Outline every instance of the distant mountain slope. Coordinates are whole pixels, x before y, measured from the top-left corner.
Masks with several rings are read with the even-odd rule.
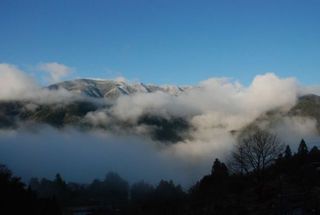
[[[320,96],[314,95],[306,95],[299,98],[299,102],[289,111],[289,115],[294,115],[307,117],[311,118],[316,119],[318,124],[318,128],[320,128]]]
[[[121,81],[109,80],[104,80],[82,79],[76,79],[78,80],[67,81],[55,84],[48,87],[49,89],[53,90],[61,88],[68,90],[70,92],[86,96],[97,98],[108,98],[112,99],[117,98],[122,95],[131,95],[137,93],[149,93],[159,91],[173,95],[177,95],[185,91],[188,87],[180,87],[171,85],[165,86],[150,85],[146,85],[142,83],[134,83],[132,84]]]
[[[306,95],[299,97],[297,103],[288,111],[282,112],[284,111],[278,110],[271,110],[263,114],[257,118],[245,128],[243,130],[244,132],[247,128],[262,125],[268,128],[272,128],[278,124],[282,122],[282,120],[286,117],[301,117],[309,119],[312,119],[316,121],[316,125],[319,133],[320,135],[320,96],[309,94],[310,95]]]
[[[39,104],[34,101],[0,101],[0,129],[5,129],[16,128],[25,123],[36,123],[47,124],[59,128],[67,126],[88,129],[98,128],[107,130],[111,132],[136,132],[147,131],[147,135],[154,139],[164,142],[176,142],[188,137],[188,132],[193,129],[189,120],[184,118],[171,116],[166,118],[155,113],[151,114],[143,113],[136,122],[125,121],[114,116],[111,108],[114,102],[100,102],[102,98],[115,99],[124,95],[132,95],[136,93],[149,93],[159,91],[173,95],[178,95],[187,91],[189,87],[145,85],[141,83],[133,84],[129,84],[121,81],[103,80],[78,79],[78,80],[62,82],[48,87],[51,90],[56,90],[61,88],[81,96],[71,101],[67,101],[47,104]],[[264,121],[271,127],[285,117],[298,116],[311,118],[316,120],[320,132],[320,96],[314,95],[306,95],[299,98],[296,105],[288,111],[271,110],[263,114],[251,123],[254,125]],[[97,124],[93,123],[86,117],[100,112],[107,120]]]
[[[44,104],[40,105],[25,101],[2,101],[0,104],[0,128],[12,128],[17,127],[19,123],[24,122],[38,123],[42,123],[51,125],[55,127],[62,127],[66,125],[75,124],[79,125],[84,116],[89,112],[95,111],[99,108],[96,104],[86,101],[78,101],[66,104]]]

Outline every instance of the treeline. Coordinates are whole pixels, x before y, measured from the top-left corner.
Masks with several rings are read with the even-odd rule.
[[[143,181],[135,183],[130,186],[127,181],[122,178],[116,173],[110,172],[105,176],[104,180],[95,179],[92,183],[88,184],[66,183],[58,173],[54,180],[43,179],[39,180],[36,177],[30,180],[29,188],[37,193],[40,198],[54,198],[64,210],[65,214],[72,213],[72,211],[82,210],[88,212],[91,214],[139,214],[143,211],[154,214],[158,214],[160,208],[164,208],[170,212],[180,210],[187,198],[187,194],[180,185],[176,185],[171,181],[161,180],[157,186],[154,186]]]
[[[28,214],[75,214],[76,212],[84,214],[135,214],[139,215],[162,214],[188,214],[192,215],[223,214],[320,214],[320,152],[317,147],[313,147],[309,150],[306,143],[302,139],[296,153],[292,152],[289,146],[283,146],[275,135],[259,130],[241,139],[231,158],[226,165],[217,158],[213,163],[211,173],[205,176],[187,191],[183,190],[181,186],[175,184],[171,181],[162,180],[155,186],[142,181],[129,185],[128,182],[115,173],[108,173],[103,180],[95,180],[89,184],[67,183],[58,173],[54,180],[32,178],[27,188],[19,179],[12,176],[9,170],[2,165],[0,172],[1,196],[3,200],[1,210],[8,209],[13,211],[18,208],[22,208]]]
[[[216,159],[213,166],[211,174],[204,177],[194,186],[190,189],[189,196],[189,201],[191,205],[191,214],[320,214],[320,152],[318,148],[314,147],[309,151],[307,145],[303,139],[299,146],[297,153],[293,154],[289,146],[286,146],[284,153],[279,154],[275,161],[262,169],[253,169],[249,172],[237,171],[230,171],[232,167],[228,169],[225,164]]]
[[[22,214],[45,215],[51,215],[62,214],[62,209],[54,197],[48,198],[39,198],[36,192],[27,187],[24,183],[22,183],[20,178],[13,176],[11,171],[4,165],[0,165],[0,214]]]

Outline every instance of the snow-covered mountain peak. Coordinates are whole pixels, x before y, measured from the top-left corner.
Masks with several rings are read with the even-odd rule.
[[[53,90],[57,89],[62,88],[69,91],[73,93],[96,98],[108,98],[112,99],[117,98],[122,95],[131,95],[137,93],[150,93],[154,92],[159,91],[173,95],[177,95],[185,91],[187,88],[171,85],[165,85],[161,86],[155,85],[147,85],[141,82],[131,83],[126,82],[124,79],[111,80],[95,79],[75,79],[77,80],[66,81],[49,86],[48,88]]]

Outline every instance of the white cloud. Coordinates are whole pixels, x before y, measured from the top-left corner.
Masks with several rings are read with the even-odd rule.
[[[138,135],[140,141],[152,148],[150,157],[159,153],[163,156],[168,157],[171,163],[180,163],[178,168],[190,168],[189,174],[202,175],[205,170],[209,170],[212,160],[216,157],[224,160],[238,139],[231,131],[240,130],[252,122],[267,111],[275,109],[288,110],[295,105],[298,97],[302,94],[318,91],[319,87],[307,87],[299,86],[294,78],[280,78],[271,73],[255,76],[250,86],[243,86],[238,82],[223,78],[214,78],[206,80],[176,96],[161,92],[149,93],[138,93],[131,96],[122,96],[117,99],[112,107],[101,110],[89,113],[83,119],[95,126],[113,126],[119,128],[121,136],[125,139],[121,142],[126,142],[125,146],[131,147],[131,141],[128,137],[131,133]],[[69,92],[65,90],[52,91],[39,87],[32,78],[14,66],[6,64],[0,64],[0,100],[9,99],[31,99],[37,103],[50,103],[66,101],[71,101],[77,98]],[[188,132],[188,136],[182,141],[172,145],[164,145],[160,147],[155,142],[144,136],[150,133],[150,127],[137,124],[138,119],[145,114],[159,116],[169,119],[173,117],[180,117],[186,120],[192,127]],[[279,121],[273,128],[285,142],[291,143],[305,136],[317,136],[316,124],[314,120],[302,118],[286,117]],[[52,80],[57,80],[70,73],[70,69],[63,65],[55,63],[41,64],[42,70],[48,72]],[[143,153],[138,153],[129,159],[138,159]],[[116,138],[110,142],[119,143]],[[35,106],[27,106],[31,111]],[[142,147],[136,143],[135,147]],[[102,99],[101,103],[108,102]],[[86,148],[84,144],[80,147]],[[123,129],[123,125],[128,126]]]
[[[86,114],[85,119],[87,121],[95,126],[102,126],[108,124],[111,120],[104,111],[97,111],[93,112],[90,112]]]
[[[78,98],[78,97],[63,89],[61,89],[54,91],[49,90],[38,85],[34,78],[33,78],[23,71],[17,68],[16,66],[2,63],[0,66],[0,100],[30,100],[36,103],[45,103],[64,102],[68,102]]]
[[[65,65],[54,62],[49,62],[51,63],[43,63],[39,64],[37,68],[38,70],[43,71],[49,74],[49,83],[54,83],[58,82],[63,78],[69,75],[73,70],[73,69]]]
[[[113,79],[117,82],[128,82],[128,81],[125,77],[121,76],[119,76]]]
[[[23,98],[27,94],[38,89],[37,85],[33,79],[22,71],[13,65],[7,64],[2,63],[1,65],[0,63],[0,100],[13,100]]]
[[[211,79],[201,82],[199,86],[192,88],[177,96],[174,96],[160,92],[148,94],[142,93],[131,96],[120,97],[113,109],[113,114],[123,120],[136,121],[142,114],[153,114],[165,117],[175,116],[191,118],[198,128],[202,126],[207,127],[226,126],[230,129],[236,129],[251,121],[266,111],[278,108],[290,108],[296,103],[298,87],[294,78],[280,79],[276,75],[268,73],[268,74],[257,76],[249,87],[245,87],[237,82],[231,82],[227,79]]]
[[[274,109],[288,110],[296,103],[299,89],[295,78],[286,78],[282,79],[271,73],[263,74],[255,77],[250,86],[246,87],[237,82],[233,82],[228,79],[209,79],[200,83],[199,85],[188,90],[184,93],[174,96],[159,92],[148,94],[136,94],[132,96],[125,96],[118,99],[112,110],[112,115],[124,121],[136,122],[142,115],[147,114],[168,118],[173,117],[181,117],[185,119],[192,125],[192,129],[188,132],[189,138],[173,145],[167,147],[168,152],[178,156],[189,162],[200,160],[212,160],[214,156],[225,157],[236,142],[236,136],[231,135],[231,131],[241,129],[255,120],[259,116],[267,111]]]

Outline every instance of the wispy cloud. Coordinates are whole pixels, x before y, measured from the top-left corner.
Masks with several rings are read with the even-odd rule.
[[[72,101],[73,95],[64,89],[60,89],[56,91],[51,91],[47,89],[40,86],[34,78],[27,73],[19,69],[17,66],[9,64],[4,63],[0,63],[0,100],[29,100],[33,101],[37,103],[44,103],[63,102],[68,100]],[[63,74],[67,74],[69,70],[68,67],[61,65],[56,68],[65,68],[60,70],[52,70],[52,74],[56,73],[53,71],[61,71],[60,76],[55,75],[55,78],[59,77]],[[47,65],[48,67],[52,67]]]
[[[55,62],[50,62],[48,63],[40,63],[37,67],[38,70],[41,71],[48,73],[49,76],[48,81],[50,83],[54,83],[58,82],[63,78],[68,76],[74,69],[63,64],[62,64]]]

